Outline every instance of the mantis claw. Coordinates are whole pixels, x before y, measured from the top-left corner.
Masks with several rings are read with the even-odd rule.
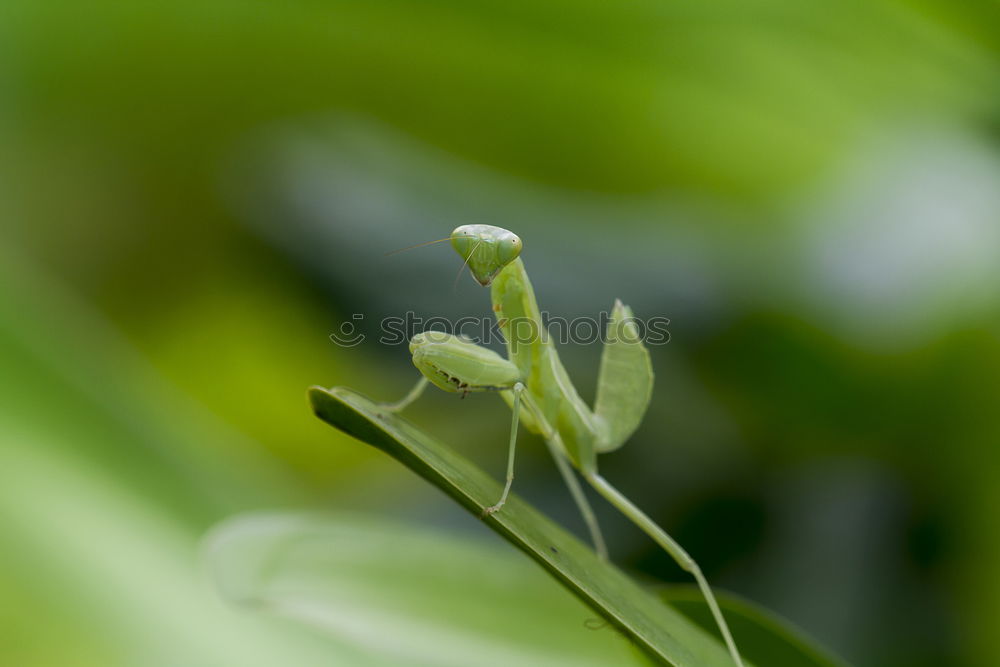
[[[494,505],[484,508],[482,512],[482,517],[485,518],[499,511],[503,506],[505,502],[500,502]]]

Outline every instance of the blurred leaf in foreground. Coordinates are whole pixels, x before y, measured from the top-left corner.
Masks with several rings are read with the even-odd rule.
[[[395,664],[447,667],[526,665],[538,666],[652,665],[651,660],[618,633],[599,621],[589,609],[503,545],[483,543],[358,515],[252,514],[229,520],[213,531],[206,540],[206,556],[224,598],[302,621]]]

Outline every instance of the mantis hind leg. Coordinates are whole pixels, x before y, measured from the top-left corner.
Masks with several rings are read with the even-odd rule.
[[[525,392],[523,399],[526,409],[525,414],[531,418],[528,422],[529,426],[543,437],[547,447],[589,530],[595,551],[601,560],[608,561],[608,551],[595,515],[571,466],[571,462],[559,434],[550,425],[529,393]]]
[[[588,528],[596,553],[601,560],[608,561],[608,550],[595,515],[569,463],[551,438],[546,438],[545,441],[554,460]]]
[[[685,570],[693,575],[708,605],[733,660],[737,667],[744,667],[728,626],[708,583],[696,562],[676,541],[597,473],[587,473],[586,478],[595,489],[663,548]]]
[[[513,396],[512,423],[510,435],[506,481],[500,498],[497,503],[483,510],[483,517],[492,514],[500,510],[507,500],[514,478],[514,466],[517,436],[519,423],[521,398],[525,388],[522,383],[518,382],[511,389]]]
[[[382,403],[378,406],[383,410],[389,412],[399,412],[406,408],[420,397],[429,382],[426,377],[421,377],[409,392],[399,401],[391,403]]]

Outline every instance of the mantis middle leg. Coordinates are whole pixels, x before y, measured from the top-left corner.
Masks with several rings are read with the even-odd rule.
[[[403,410],[415,401],[421,396],[427,385],[428,381],[426,377],[421,377],[409,392],[399,401],[391,403],[382,403],[379,407],[388,412],[399,412]]]

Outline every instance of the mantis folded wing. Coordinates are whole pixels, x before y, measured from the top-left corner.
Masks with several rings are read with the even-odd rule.
[[[456,393],[498,391],[513,409],[506,483],[499,501],[485,512],[500,512],[512,486],[518,423],[543,437],[587,524],[599,556],[607,558],[607,552],[597,521],[570,465],[576,468],[594,489],[642,529],[695,578],[711,610],[736,665],[742,667],[741,658],[713,594],[697,564],[676,541],[597,473],[597,455],[621,447],[640,424],[651,398],[653,375],[649,356],[628,307],[617,300],[613,307],[602,357],[595,406],[593,412],[576,391],[543,324],[533,290],[520,257],[522,242],[514,233],[490,225],[467,225],[456,228],[449,239],[479,284],[490,287],[494,311],[507,345],[508,358],[456,336],[434,331],[415,335],[409,344],[414,364],[424,376],[405,399],[386,408],[399,411],[418,398],[428,382],[446,391]]]

